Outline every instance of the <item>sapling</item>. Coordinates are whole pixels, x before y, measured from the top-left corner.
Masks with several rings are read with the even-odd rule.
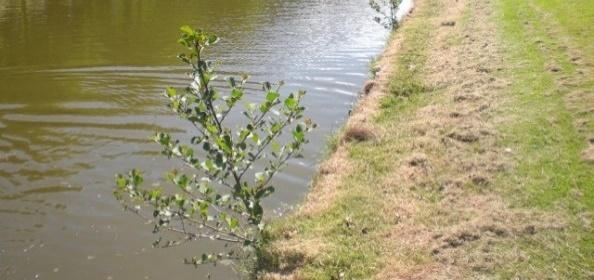
[[[282,97],[279,91],[283,83],[274,86],[267,81],[262,84],[263,93],[259,104],[249,103],[240,109],[246,93],[247,76],[227,79],[228,87],[226,96],[211,83],[218,79],[212,67],[212,61],[205,59],[205,51],[219,41],[218,36],[183,25],[179,42],[188,50],[177,57],[190,68],[191,83],[183,89],[167,88],[164,95],[168,100],[168,107],[181,118],[191,123],[194,129],[189,143],[183,143],[166,132],[157,132],[152,139],[161,146],[163,155],[177,159],[187,166],[186,171],[176,169],[169,171],[165,177],[174,187],[175,191],[168,191],[162,188],[143,188],[143,173],[135,168],[125,175],[116,175],[115,197],[122,202],[126,210],[133,212],[152,224],[154,233],[171,232],[179,237],[173,240],[165,240],[161,237],[152,244],[156,247],[170,247],[201,239],[219,241],[227,244],[221,252],[204,252],[199,256],[186,257],[186,263],[196,265],[238,259],[238,252],[252,252],[251,256],[257,258],[263,241],[262,234],[266,227],[262,200],[274,193],[273,178],[291,159],[300,155],[302,148],[308,141],[306,136],[316,125],[310,120],[303,117],[304,108],[301,103],[305,91],[299,91]],[[228,117],[239,110],[244,121],[240,124],[229,125]],[[283,132],[290,132],[288,140],[282,141],[280,137]]]

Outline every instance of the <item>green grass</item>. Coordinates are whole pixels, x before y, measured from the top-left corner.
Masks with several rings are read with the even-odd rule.
[[[509,120],[499,128],[506,136],[501,144],[515,149],[518,167],[499,177],[498,186],[507,186],[508,197],[520,207],[535,207],[560,214],[569,217],[570,226],[564,231],[551,231],[544,240],[524,239],[517,245],[532,256],[529,260],[520,264],[510,264],[499,270],[503,277],[519,276],[529,277],[535,273],[546,274],[556,279],[589,279],[589,271],[594,271],[594,234],[591,229],[583,227],[579,215],[594,210],[594,169],[579,157],[586,144],[583,134],[578,133],[573,123],[575,113],[566,109],[564,98],[569,90],[556,84],[557,74],[546,69],[552,64],[561,68],[561,74],[576,75],[576,69],[570,62],[570,56],[562,46],[561,36],[565,36],[587,57],[594,58],[591,46],[594,41],[592,30],[594,7],[591,1],[530,0],[526,1],[501,0],[497,6],[499,10],[497,18],[506,47],[508,65],[507,78],[513,82],[509,95],[511,99],[502,107]],[[591,84],[586,81],[579,86],[585,90],[592,90]]]
[[[570,1],[564,0],[537,0],[533,2],[545,12],[551,14],[559,26],[574,40],[580,45],[580,47],[590,54],[594,51],[594,44],[592,40],[592,35],[594,32],[594,5],[592,1],[588,0],[574,0]]]

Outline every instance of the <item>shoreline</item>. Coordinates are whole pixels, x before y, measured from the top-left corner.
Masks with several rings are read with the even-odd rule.
[[[298,204],[293,212],[289,214],[290,219],[306,219],[313,215],[319,214],[326,210],[335,200],[339,199],[336,189],[344,177],[355,172],[355,167],[348,163],[348,143],[369,141],[377,137],[381,128],[374,126],[374,120],[380,112],[381,103],[388,95],[390,80],[396,71],[394,65],[405,38],[401,31],[416,13],[420,4],[427,0],[417,0],[409,7],[401,27],[391,33],[384,49],[372,66],[378,70],[374,74],[372,79],[366,81],[361,90],[359,97],[347,119],[340,129],[329,137],[330,141],[325,146],[330,151],[317,167],[304,200]],[[287,242],[286,238],[292,238],[296,232],[288,233],[284,232],[280,242],[271,244],[268,248],[268,255],[265,261],[264,273],[260,275],[260,279],[301,279],[296,270],[306,262],[315,259],[320,253],[320,246],[324,246],[319,240],[299,241],[295,243]],[[283,226],[285,218],[273,222],[273,229],[270,235],[275,235],[279,226]],[[279,237],[272,237],[272,241],[278,241]]]
[[[412,14],[394,34],[378,63],[380,70],[375,80],[365,84],[363,94],[337,138],[335,151],[319,166],[306,198],[292,214],[272,223],[269,231],[267,253],[261,279],[436,279],[525,278],[590,279],[594,273],[594,261],[583,258],[594,254],[594,167],[592,160],[594,127],[592,106],[594,53],[583,44],[586,40],[561,31],[588,29],[569,9],[560,9],[561,2],[553,3],[531,0],[521,5],[511,0],[459,0],[453,3],[435,0],[420,0]],[[588,10],[587,0],[580,0],[573,4]]]

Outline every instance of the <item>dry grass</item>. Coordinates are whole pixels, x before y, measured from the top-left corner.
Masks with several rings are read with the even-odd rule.
[[[306,198],[306,202],[301,205],[296,213],[302,216],[310,216],[328,209],[335,199],[340,198],[337,190],[338,186],[344,177],[351,172],[355,172],[353,166],[348,158],[347,152],[344,146],[339,145],[336,150],[329,159],[322,163],[318,169],[318,173],[314,181]]]
[[[283,232],[284,237],[271,246],[272,249],[267,252],[266,260],[267,268],[266,266],[267,273],[261,275],[260,279],[267,280],[282,280],[300,279],[297,269],[306,263],[313,261],[317,257],[325,250],[324,246],[327,246],[319,239],[298,240],[291,237],[298,233],[294,232]]]
[[[359,141],[359,142],[363,141],[367,141],[372,139],[376,136],[373,130],[367,127],[357,126],[350,126],[345,129],[345,130],[342,136],[342,141],[345,142]]]

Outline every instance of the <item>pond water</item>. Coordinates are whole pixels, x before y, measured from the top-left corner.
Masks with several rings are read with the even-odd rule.
[[[167,279],[173,271],[176,279],[206,279],[206,273],[212,273],[216,280],[236,277],[231,268],[225,266],[209,267],[198,270],[183,264],[183,257],[195,255],[212,245],[201,243],[170,249],[152,249],[151,244],[155,239],[150,226],[122,210],[111,194],[114,174],[136,167],[143,169],[150,178],[161,177],[174,164],[159,156],[159,147],[146,139],[157,130],[169,131],[184,139],[192,129],[167,111],[161,92],[167,85],[182,86],[188,81],[174,55],[183,50],[176,42],[179,26],[186,24],[202,27],[219,35],[223,39],[212,56],[220,62],[219,70],[226,75],[249,72],[254,82],[285,80],[284,92],[302,89],[309,91],[306,99],[307,113],[320,125],[306,149],[304,159],[294,160],[275,182],[277,193],[267,204],[270,209],[293,205],[303,198],[327,136],[340,126],[364,81],[368,76],[370,59],[382,50],[387,32],[374,22],[366,0],[167,0],[0,0],[0,279]],[[248,99],[257,100],[262,96],[253,93]]]

